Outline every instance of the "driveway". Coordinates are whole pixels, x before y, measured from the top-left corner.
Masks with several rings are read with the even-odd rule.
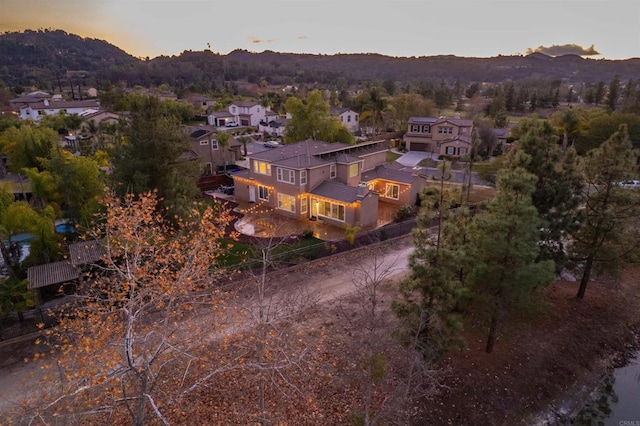
[[[414,167],[418,165],[422,160],[429,158],[438,159],[438,153],[423,152],[415,151],[410,151],[405,153],[399,158],[395,161],[406,167]]]

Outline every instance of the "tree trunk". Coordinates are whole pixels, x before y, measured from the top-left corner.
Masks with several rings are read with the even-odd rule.
[[[493,350],[497,333],[497,329],[499,320],[500,310],[500,302],[498,299],[499,296],[495,295],[496,298],[494,302],[494,308],[492,314],[490,326],[489,333],[486,346],[486,353],[491,353]]]
[[[593,264],[593,255],[590,255],[587,259],[578,292],[576,296],[579,299],[583,299],[586,292],[587,285],[590,279],[590,275],[592,270]]]

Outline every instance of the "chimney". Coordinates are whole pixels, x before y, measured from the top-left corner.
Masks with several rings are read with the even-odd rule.
[[[366,183],[362,182],[358,185],[357,192],[357,197],[360,198],[364,198],[365,196],[368,192],[368,187]]]

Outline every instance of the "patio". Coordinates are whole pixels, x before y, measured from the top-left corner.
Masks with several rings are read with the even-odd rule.
[[[259,203],[249,203],[236,200],[234,196],[215,191],[209,191],[204,194],[217,198],[231,201],[238,205],[232,210],[243,215],[234,225],[235,229],[240,233],[246,235],[265,238],[272,237],[283,237],[301,234],[310,229],[315,237],[327,241],[334,241],[346,239],[345,230],[339,227],[327,224],[320,220],[296,220],[282,216],[274,212],[273,208],[267,207]],[[386,203],[380,201],[378,209],[379,214],[377,228],[393,221],[399,206]]]

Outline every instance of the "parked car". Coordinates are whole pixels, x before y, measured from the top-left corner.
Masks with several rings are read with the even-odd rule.
[[[636,188],[640,187],[640,181],[638,180],[624,180],[626,181],[619,182],[619,186],[627,188]]]
[[[272,141],[267,141],[263,144],[265,147],[272,148],[276,148],[280,146],[281,146],[279,142],[274,140],[270,140]]]
[[[226,122],[225,126],[228,127],[238,127],[238,123],[237,123],[234,121],[228,121],[230,122]]]

